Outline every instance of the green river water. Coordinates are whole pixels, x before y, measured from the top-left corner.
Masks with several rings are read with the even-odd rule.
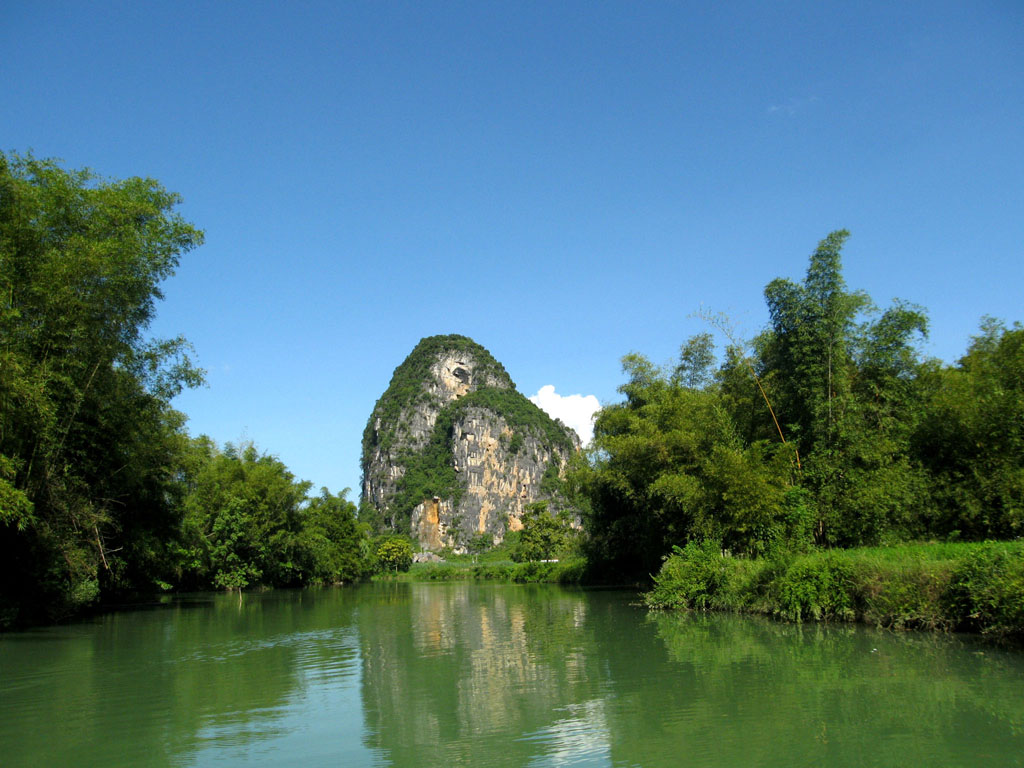
[[[537,586],[391,583],[352,588],[187,596],[164,606],[107,614],[88,621],[0,636],[0,766],[647,766],[1024,766],[1024,654],[961,637],[889,633],[851,626],[794,625],[727,615],[648,614],[632,593]]]

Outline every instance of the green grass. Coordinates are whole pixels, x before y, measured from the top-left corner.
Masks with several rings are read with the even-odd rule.
[[[495,582],[581,584],[586,572],[586,560],[576,559],[557,562],[535,562],[515,563],[508,561],[471,562],[467,561],[414,564],[408,572],[396,574],[379,574],[373,578],[378,581],[397,581],[420,582],[445,581],[488,581]]]
[[[971,543],[925,543],[843,550],[823,550],[804,554],[752,559],[722,556],[716,547],[691,544],[669,557],[655,579],[655,586],[644,598],[651,607],[764,613],[791,620],[861,621],[881,627],[976,631],[1000,635],[1024,637],[1024,541]]]

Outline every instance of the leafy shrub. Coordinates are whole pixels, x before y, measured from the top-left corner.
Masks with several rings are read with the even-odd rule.
[[[961,561],[953,574],[945,598],[948,612],[959,625],[969,629],[990,633],[1024,635],[1024,548],[1017,544],[989,542],[978,548]]]
[[[533,563],[485,563],[476,565],[447,563],[419,564],[412,566],[408,577],[402,577],[415,581],[490,581],[524,583],[546,583],[579,584],[583,582],[586,574],[587,564],[582,558],[561,562]]]
[[[920,547],[902,547],[897,556],[883,550],[856,550],[849,553],[853,566],[859,617],[864,621],[877,626],[898,629],[916,628],[925,629],[949,629],[954,624],[943,609],[942,598],[948,588],[956,560],[928,557],[935,553]]]
[[[432,563],[423,565],[415,570],[415,577],[417,580],[438,581],[448,581],[465,580],[471,578],[471,574],[468,569],[446,564],[436,564]]]
[[[893,629],[964,629],[1006,636],[1024,636],[1024,542],[990,542],[982,544],[966,543],[928,543],[790,554],[780,550],[765,558],[737,558],[719,555],[712,544],[691,544],[667,558],[645,600],[653,608],[716,609],[757,612],[791,620],[858,620]]]
[[[394,429],[403,411],[416,404],[424,402],[423,382],[429,377],[431,367],[439,355],[451,352],[461,353],[473,358],[477,379],[482,382],[493,381],[514,388],[514,384],[501,364],[483,347],[467,337],[455,334],[426,337],[422,339],[402,363],[395,369],[388,387],[378,400],[364,430],[363,439],[363,462],[365,466],[374,447],[390,448],[396,436]],[[378,419],[385,430],[378,434],[374,427]]]
[[[473,568],[471,572],[472,578],[476,580],[494,580],[498,581],[511,580],[512,576],[512,566],[507,564],[481,564]]]
[[[556,559],[570,553],[576,537],[567,512],[563,511],[557,514],[552,514],[547,501],[540,501],[525,505],[521,517],[522,528],[519,532],[516,547],[511,550],[511,557],[514,561],[522,563],[527,561]]]
[[[586,571],[586,560],[574,559],[561,562],[529,562],[519,563],[511,567],[511,579],[518,583],[547,583],[578,584],[582,582]]]
[[[811,618],[818,620],[850,620],[854,618],[853,575],[851,565],[833,552],[824,552],[796,558],[775,586],[777,593],[777,614],[792,620]]]
[[[582,558],[577,558],[558,562],[552,572],[553,582],[561,584],[579,584],[588,583],[589,577],[588,562]]]
[[[645,598],[648,605],[655,608],[685,608],[693,610],[706,610],[712,607],[712,600],[726,581],[728,565],[717,542],[707,541],[701,543],[690,542],[683,548],[673,547],[674,554],[666,559],[660,571],[654,578],[655,587]]]

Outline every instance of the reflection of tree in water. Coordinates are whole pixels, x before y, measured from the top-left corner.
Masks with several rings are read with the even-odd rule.
[[[286,736],[295,724],[288,716],[288,707],[311,686],[319,684],[322,677],[349,668],[349,676],[355,672],[357,645],[351,626],[355,599],[351,590],[329,589],[284,590],[244,596],[241,604],[230,596],[217,597],[213,615],[175,624],[177,652],[184,662],[175,680],[177,716],[189,717],[191,727],[182,730],[195,736],[181,745],[186,754],[200,748],[227,745],[239,747]],[[191,658],[184,653],[190,647],[196,650]]]
[[[861,627],[783,624],[751,617],[645,613],[624,608],[622,596],[490,588],[404,585],[392,608],[411,632],[395,632],[375,615],[360,616],[368,742],[401,766],[419,764],[489,765],[578,764],[589,755],[593,764],[661,766],[930,765],[1024,764],[1024,659],[1021,655],[942,635],[881,633]]]
[[[354,668],[356,645],[349,629],[343,637],[334,628],[350,624],[351,597],[339,590],[320,594],[311,591],[207,596],[202,600],[149,611],[110,613],[80,632],[73,627],[54,631],[55,653],[18,660],[16,646],[7,644],[1,670],[32,669],[35,678],[58,677],[60,681],[42,701],[36,696],[31,716],[33,724],[26,737],[5,745],[1,761],[8,765],[180,765],[205,748],[242,748],[281,736],[286,728],[282,715],[291,700],[305,688],[303,669],[337,668],[346,660]]]
[[[860,627],[781,624],[748,617],[645,613],[620,592],[577,592],[542,586],[381,584],[349,589],[215,596],[161,610],[110,614],[85,625],[38,631],[49,639],[43,648],[36,637],[6,637],[0,648],[0,715],[6,729],[1,763],[7,765],[184,765],[266,758],[279,763],[297,755],[331,755],[340,764],[527,766],[569,764],[668,766],[775,765],[1022,765],[1024,755],[1024,654],[947,636],[875,632]]]
[[[669,654],[662,663],[647,657],[646,684],[617,688],[618,698],[608,717],[615,761],[634,761],[644,753],[648,764],[670,764],[670,757],[686,755],[691,765],[931,765],[1022,764],[1024,753],[1024,698],[1020,694],[1024,665],[1019,654],[1004,653],[943,635],[881,633],[856,626],[793,625],[737,616],[662,614],[650,618]],[[634,656],[604,653],[616,681],[637,680]],[[1014,754],[1016,762],[999,763]]]
[[[582,703],[599,697],[604,676],[592,648],[587,594],[540,586],[479,586],[471,584],[419,585],[395,584],[393,598],[384,608],[359,612],[359,625],[363,663],[363,700],[370,746],[383,748],[396,765],[469,764],[524,765],[566,743],[557,730],[579,720]],[[569,735],[603,741],[603,726],[595,722],[589,733]]]

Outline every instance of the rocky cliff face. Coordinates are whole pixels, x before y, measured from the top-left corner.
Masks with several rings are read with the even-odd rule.
[[[394,373],[390,386],[378,401],[363,433],[363,499],[377,509],[386,527],[415,537],[425,549],[437,550],[448,546],[460,552],[474,536],[485,534],[498,544],[508,530],[517,530],[524,505],[557,495],[568,459],[579,446],[574,432],[553,420],[518,392],[504,368],[482,347],[463,336],[438,336],[423,339]]]

